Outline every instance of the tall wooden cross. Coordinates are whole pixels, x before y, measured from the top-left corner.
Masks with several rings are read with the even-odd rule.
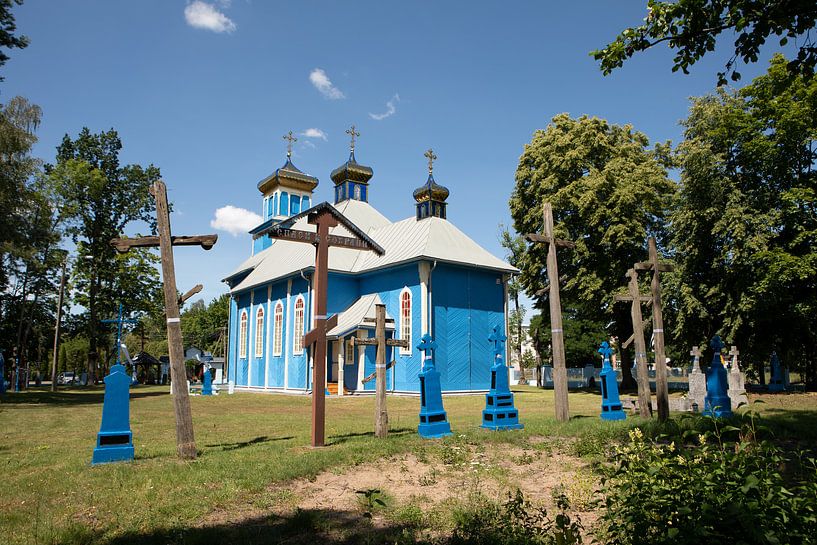
[[[115,238],[110,241],[119,253],[124,253],[135,247],[160,247],[166,318],[167,326],[172,388],[176,426],[177,446],[177,454],[184,459],[196,459],[196,451],[184,358],[179,308],[180,304],[176,285],[173,246],[199,245],[206,250],[212,249],[217,240],[217,235],[180,236],[174,237],[171,233],[166,185],[160,179],[152,185],[150,191],[156,202],[156,211],[158,236],[134,238]]]
[[[437,157],[433,152],[433,151],[430,147],[424,154],[425,157],[428,158],[428,166],[429,174],[432,174],[433,170],[433,161],[437,159]]]
[[[628,295],[618,295],[614,297],[614,301],[631,301],[631,317],[633,329],[633,336],[622,344],[623,349],[633,340],[635,346],[639,407],[639,414],[643,417],[651,417],[651,397],[647,365],[646,346],[643,331],[643,325],[641,309],[641,302],[651,302],[652,297],[639,294],[638,275],[634,269],[627,270],[628,284]]]
[[[375,338],[357,339],[352,337],[353,345],[363,345],[376,346],[376,368],[375,372],[376,380],[375,427],[375,435],[380,438],[385,438],[388,434],[388,416],[386,404],[386,370],[395,364],[394,360],[387,366],[386,361],[386,346],[409,348],[409,341],[405,339],[386,339],[385,332],[387,323],[393,319],[386,320],[386,307],[382,304],[376,304],[375,330]],[[371,318],[367,318],[363,321],[371,322]]]
[[[544,235],[530,234],[526,235],[527,240],[534,243],[545,243],[549,245],[546,265],[549,282],[549,298],[552,340],[553,370],[556,418],[560,421],[565,421],[569,420],[568,391],[563,330],[560,298],[558,269],[556,251],[557,247],[575,248],[575,244],[571,241],[556,239],[553,233],[554,227],[552,207],[551,202],[545,202],[543,211],[544,225]]]
[[[355,125],[352,125],[351,128],[346,130],[346,134],[349,134],[351,138],[350,149],[351,152],[354,152],[355,148],[355,140],[357,136],[360,136],[360,133],[355,130],[356,129]]]
[[[315,327],[304,336],[304,346],[310,346],[313,362],[312,399],[312,424],[311,443],[313,447],[320,447],[325,445],[325,400],[327,351],[326,342],[326,332],[337,325],[337,314],[328,319],[327,314],[328,254],[330,246],[350,248],[367,251],[373,251],[378,255],[382,255],[384,250],[328,202],[324,202],[287,219],[273,224],[254,234],[254,238],[268,236],[273,239],[280,239],[313,244],[316,248],[315,272],[314,277]],[[316,232],[290,229],[296,222],[305,217],[309,224],[316,225]],[[349,237],[329,234],[329,229],[339,225],[345,227],[354,237]]]
[[[635,263],[634,270],[649,270],[653,271],[651,286],[652,300],[654,348],[656,364],[656,394],[659,420],[664,421],[669,417],[669,408],[666,358],[664,347],[664,330],[661,301],[661,292],[659,276],[661,272],[671,272],[675,268],[670,264],[660,263],[655,238],[649,237],[649,260],[645,262]]]
[[[289,131],[288,134],[283,136],[283,139],[288,141],[287,148],[287,157],[290,158],[292,154],[292,144],[297,141],[297,138],[294,136],[292,131]]]

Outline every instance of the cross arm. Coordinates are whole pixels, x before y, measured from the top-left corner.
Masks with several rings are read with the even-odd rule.
[[[186,293],[179,297],[178,301],[180,306],[184,304],[189,298],[198,293],[202,291],[203,287],[201,284],[198,284],[192,288]]]
[[[362,381],[364,384],[373,380],[376,378],[377,371],[374,372],[366,376]],[[390,369],[394,366],[396,362],[394,360],[386,364],[386,369]]]
[[[646,270],[653,270],[654,264],[651,262],[639,262],[634,265],[635,270],[639,271]],[[658,263],[657,268],[658,272],[670,272],[674,271],[674,266],[669,264],[663,263]]]
[[[110,244],[120,253],[127,253],[131,248],[138,247],[158,247],[160,243],[158,236],[148,236],[148,237],[126,238],[128,237],[111,239]],[[208,250],[214,246],[219,235],[213,234],[211,235],[177,236],[171,236],[171,244],[174,246],[195,246],[200,245],[203,249]]]
[[[317,341],[318,331],[317,327],[307,333],[304,337],[304,346],[310,346]],[[331,318],[325,319],[324,326],[324,333],[336,327],[338,320],[338,315],[334,314]]]
[[[368,346],[376,346],[378,342],[376,338],[361,338],[351,337],[350,341],[353,346],[359,345]]]
[[[525,235],[525,237],[529,242],[538,243],[551,243],[551,237],[535,233]],[[574,242],[561,239],[553,239],[553,241],[557,247],[575,248],[575,244]]]
[[[389,346],[397,346],[403,348],[409,348],[409,344],[408,340],[402,339],[387,339],[386,341],[386,345]]]

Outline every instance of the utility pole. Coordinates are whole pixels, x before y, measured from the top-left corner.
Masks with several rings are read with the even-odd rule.
[[[68,256],[67,254],[62,263],[61,276],[58,298],[58,303],[56,311],[56,318],[53,351],[51,377],[51,391],[56,392],[57,374],[57,368],[59,348],[59,343],[61,328],[61,321],[64,295],[64,291],[66,280],[66,271]]]

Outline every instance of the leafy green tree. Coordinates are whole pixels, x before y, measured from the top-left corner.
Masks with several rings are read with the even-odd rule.
[[[553,204],[556,236],[576,242],[576,249],[559,251],[559,273],[563,275],[562,302],[565,319],[566,339],[570,338],[568,320],[589,320],[592,325],[579,321],[575,325],[582,331],[594,331],[599,334],[590,347],[594,349],[611,334],[623,338],[628,338],[632,331],[629,309],[622,305],[613,305],[613,297],[625,283],[624,274],[635,262],[645,260],[647,238],[652,234],[663,240],[666,215],[676,186],[666,175],[670,162],[668,145],[657,145],[651,150],[647,137],[630,126],[613,125],[601,119],[584,116],[575,119],[561,113],[543,130],[536,131],[531,142],[526,145],[516,172],[516,185],[509,202],[515,230],[521,233],[541,232],[543,227],[542,204],[547,200]],[[547,280],[545,271],[547,244],[530,245],[520,262],[522,285],[528,294],[544,293],[538,299],[537,308],[546,308],[544,287]],[[625,388],[633,387],[628,354],[622,353]],[[609,322],[610,330],[601,335]]]
[[[17,48],[21,49],[28,46],[30,40],[25,36],[18,36],[14,34],[17,30],[15,20],[11,10],[14,4],[22,5],[23,0],[0,0],[0,68],[10,59],[4,50],[7,49]],[[0,75],[0,82],[5,80]]]
[[[513,322],[511,326],[511,347],[516,353],[517,361],[521,361],[522,354],[521,341],[523,334],[523,323],[525,310],[520,304],[520,295],[522,287],[518,278],[514,276],[509,279],[508,284],[508,294],[514,303],[514,314],[512,314]],[[511,234],[510,230],[505,226],[500,223],[499,230],[499,242],[506,251],[506,259],[511,266],[518,267],[524,253],[526,245],[524,237],[518,234]]]
[[[229,309],[229,297],[226,293],[205,305],[204,300],[198,300],[182,313],[181,320],[183,336],[185,346],[195,346],[204,351],[209,351],[216,354],[221,342],[223,342],[222,335],[227,326]]]
[[[734,68],[739,57],[745,63],[756,62],[762,48],[770,37],[775,36],[781,46],[786,45],[789,39],[796,39],[798,46],[797,56],[788,66],[790,73],[811,76],[817,62],[817,51],[812,34],[817,18],[817,4],[812,0],[680,0],[670,2],[649,0],[644,24],[626,29],[603,49],[590,52],[601,64],[601,69],[606,76],[636,53],[666,42],[676,52],[672,70],[688,73],[688,68],[716,47],[718,37],[724,32],[736,34],[733,53],[722,72],[718,72],[718,85],[726,84],[728,75],[732,81],[738,81],[742,75]]]
[[[86,309],[85,323],[89,346],[88,374],[91,379],[95,376],[103,333],[99,320],[113,316],[119,303],[123,303],[128,311],[143,310],[158,298],[155,290],[145,289],[152,285],[158,290],[158,271],[147,265],[151,260],[149,251],[132,252],[126,257],[118,257],[108,241],[118,236],[133,222],[145,222],[152,230],[156,227],[152,200],[149,194],[149,186],[160,177],[159,168],[152,166],[120,165],[119,154],[123,144],[115,130],[93,134],[85,127],[76,139],[65,136],[57,151],[57,163],[47,169],[60,197],[60,206],[66,222],[66,231],[72,238],[82,259],[78,259],[75,271],[78,303]]]
[[[814,317],[817,312],[817,176],[813,168],[817,161],[817,78],[790,78],[785,58],[776,55],[767,73],[739,91],[720,89],[716,94],[694,99],[685,125],[685,140],[679,148],[681,187],[672,219],[672,245],[678,266],[679,283],[677,292],[678,326],[676,333],[689,344],[700,344],[717,332],[738,346],[744,359],[755,363],[762,380],[762,369],[774,349],[789,366],[805,366],[810,386],[817,386],[817,333]]]

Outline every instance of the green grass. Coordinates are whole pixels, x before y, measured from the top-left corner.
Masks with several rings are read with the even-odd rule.
[[[520,432],[495,433],[479,429],[484,396],[446,397],[445,404],[456,437],[448,441],[425,441],[416,434],[419,399],[415,397],[388,397],[391,434],[385,441],[373,437],[374,398],[370,397],[334,397],[327,400],[327,448],[310,449],[310,398],[303,396],[241,394],[191,398],[199,457],[191,463],[176,459],[172,400],[165,387],[140,387],[132,391],[131,419],[136,455],[135,463],[89,466],[101,416],[102,389],[70,390],[53,393],[35,390],[0,397],[0,543],[79,543],[127,541],[150,535],[158,542],[173,541],[174,531],[195,527],[208,513],[268,507],[292,502],[292,498],[276,493],[275,484],[313,476],[325,470],[343,471],[355,465],[413,450],[418,456],[444,455],[448,444],[458,440],[490,446],[510,443],[531,448],[570,448],[578,455],[603,456],[610,443],[632,426],[645,423],[637,419],[611,423],[599,420],[600,396],[590,393],[570,393],[571,421],[559,424],[553,417],[553,392],[515,386],[517,406],[526,429]],[[817,420],[817,396],[786,396],[792,406],[767,403],[764,407],[790,434],[798,434],[803,418],[812,424]],[[547,442],[528,442],[532,436],[547,436]]]

